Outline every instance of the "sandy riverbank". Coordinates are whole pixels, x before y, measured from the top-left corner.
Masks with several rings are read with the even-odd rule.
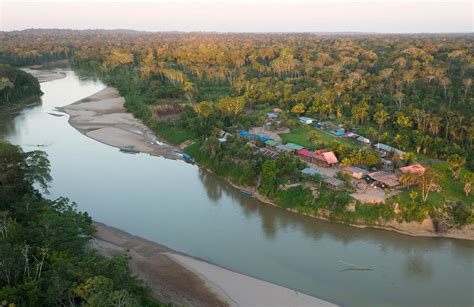
[[[97,232],[91,245],[105,256],[126,255],[130,257],[129,265],[134,273],[152,288],[154,297],[163,302],[179,305],[202,306],[335,306],[329,302],[283,287],[234,272],[170,249],[164,246],[127,233],[123,231],[94,221]]]
[[[66,77],[66,73],[63,71],[55,69],[53,70],[46,70],[40,69],[42,70],[36,69],[26,68],[22,68],[22,70],[32,75],[36,78],[38,79],[39,83],[49,82],[54,80],[61,79]]]
[[[124,108],[124,98],[120,96],[116,89],[111,87],[107,87],[101,91],[65,107],[57,109],[70,115],[69,122],[72,126],[82,133],[89,137],[105,144],[119,148],[125,146],[134,145],[135,149],[141,152],[162,156],[166,158],[175,159],[179,158],[174,147],[161,142],[146,125],[136,118]]]

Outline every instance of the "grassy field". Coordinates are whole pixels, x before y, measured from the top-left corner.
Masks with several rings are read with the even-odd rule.
[[[309,149],[318,149],[330,146],[332,143],[337,142],[352,147],[358,147],[358,145],[352,141],[342,137],[338,137],[334,136],[327,132],[316,129],[306,125],[304,126],[299,126],[292,129],[290,133],[280,135],[284,143],[288,143],[289,142],[301,145]],[[319,140],[325,143],[320,146],[316,147],[312,142],[308,140],[308,134],[310,130],[315,130],[319,136]]]
[[[472,195],[466,196],[464,192],[464,184],[462,180],[457,181],[453,181],[451,177],[451,173],[447,162],[442,162],[430,166],[442,174],[439,183],[442,188],[442,191],[438,193],[436,192],[430,192],[428,198],[427,203],[431,204],[435,206],[439,206],[443,205],[447,201],[461,201],[467,204],[473,204],[474,200],[474,196]],[[414,186],[409,189],[404,189],[402,193],[399,195],[401,203],[410,203],[411,201],[409,196],[409,192],[413,190],[418,191],[418,186]],[[461,179],[464,174],[468,172],[466,169],[463,169],[461,173]]]
[[[190,130],[177,126],[169,124],[163,123],[159,123],[152,126],[153,130],[157,135],[161,137],[168,142],[174,145],[178,145],[187,140],[196,138],[196,135]]]
[[[199,86],[199,94],[196,98],[197,102],[205,100],[208,101],[216,101],[220,98],[230,95],[232,91],[232,87],[230,86]]]

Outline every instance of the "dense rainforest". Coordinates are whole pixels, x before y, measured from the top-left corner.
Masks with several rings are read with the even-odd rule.
[[[17,68],[10,66],[11,65],[0,64],[0,108],[4,107],[33,96],[40,96],[42,94],[38,80],[31,75]]]
[[[0,62],[16,65],[25,65],[68,57],[79,66],[91,68],[96,72],[123,82],[130,97],[129,108],[150,118],[164,106],[209,101],[211,108],[189,108],[198,117],[212,117],[215,123],[198,125],[200,134],[210,134],[214,126],[226,126],[230,120],[245,116],[247,110],[268,105],[280,107],[294,114],[317,115],[338,120],[353,126],[365,126],[367,134],[405,150],[412,150],[432,157],[446,159],[448,155],[456,153],[467,158],[473,155],[474,128],[472,124],[474,113],[472,89],[473,67],[473,35],[327,35],[305,34],[227,34],[205,33],[158,33],[127,31],[27,30],[18,32],[0,32]]]
[[[51,178],[49,174],[49,162],[45,153],[40,151],[25,152],[19,147],[0,140],[0,305],[6,306],[160,306],[151,297],[150,290],[132,275],[128,267],[126,257],[117,257],[109,259],[99,255],[88,245],[94,231],[91,218],[86,213],[78,212],[73,203],[66,199],[46,200],[39,191],[46,191]]]
[[[332,35],[285,33],[278,34],[226,33],[160,33],[125,31],[26,30],[0,33],[0,62],[18,66],[68,58],[76,71],[97,76],[107,83],[116,87],[125,98],[125,106],[137,117],[142,119],[162,137],[175,144],[188,140],[196,142],[186,149],[204,166],[238,184],[256,187],[260,193],[274,200],[280,206],[311,214],[328,212],[327,217],[349,222],[376,223],[382,220],[421,221],[428,216],[441,221],[449,228],[472,222],[472,195],[474,142],[474,107],[472,81],[474,74],[474,34],[406,35]],[[263,157],[244,140],[234,136],[224,143],[217,139],[224,131],[236,135],[239,130],[264,126],[266,114],[276,108],[280,109],[280,125],[291,131],[281,135],[284,141],[298,143],[310,149],[330,148],[344,165],[372,168],[379,164],[379,156],[374,151],[316,132],[298,123],[298,116],[309,116],[321,121],[330,121],[369,138],[375,143],[381,142],[406,151],[403,161],[395,161],[397,167],[420,161],[430,166],[425,175],[417,179],[419,190],[413,187],[388,200],[388,204],[365,206],[358,203],[354,210],[347,211],[353,200],[349,195],[351,180],[341,173],[336,176],[347,185],[345,191],[334,191],[321,187],[321,178],[301,178],[302,163],[292,155],[281,155],[275,160]],[[307,186],[319,185],[320,189],[314,194]],[[408,186],[414,186],[414,178],[405,178]],[[396,214],[395,205],[401,205]]]

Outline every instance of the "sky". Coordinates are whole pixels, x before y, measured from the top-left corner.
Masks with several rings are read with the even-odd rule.
[[[0,0],[0,31],[20,30],[30,28],[104,29],[128,29],[152,31],[188,31],[247,32],[366,32],[389,33],[422,33],[473,32],[473,21],[474,9],[471,1],[443,0],[434,1],[420,0],[373,0],[369,1],[343,0],[195,0],[147,0],[143,1],[123,0],[90,0],[82,1],[74,0],[54,1],[28,0]]]

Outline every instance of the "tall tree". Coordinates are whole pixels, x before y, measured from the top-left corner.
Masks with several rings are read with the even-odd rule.
[[[457,154],[452,154],[454,155],[449,156],[447,160],[449,167],[451,171],[453,180],[458,181],[460,176],[461,168],[465,165],[466,161],[467,160],[463,157]]]

